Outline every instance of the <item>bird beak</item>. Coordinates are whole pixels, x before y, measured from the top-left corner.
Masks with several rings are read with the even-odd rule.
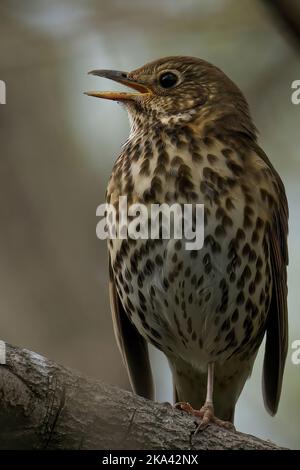
[[[148,95],[152,93],[149,87],[139,81],[130,78],[126,72],[110,70],[94,70],[89,72],[89,74],[109,79],[122,84],[132,89],[137,91],[137,93],[123,92],[116,92],[102,91],[104,92],[93,91],[85,92],[86,95],[95,97],[100,98],[118,101],[122,101],[133,100],[140,96]]]

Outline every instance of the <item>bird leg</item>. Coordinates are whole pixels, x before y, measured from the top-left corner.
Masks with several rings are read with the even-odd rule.
[[[206,399],[204,405],[198,410],[193,409],[189,403],[185,402],[179,402],[175,404],[175,408],[185,411],[190,414],[201,419],[201,422],[196,429],[195,434],[199,431],[204,429],[211,423],[229,430],[235,430],[234,426],[231,422],[222,420],[218,418],[214,415],[213,396],[214,369],[214,363],[208,363],[207,384],[207,390]]]

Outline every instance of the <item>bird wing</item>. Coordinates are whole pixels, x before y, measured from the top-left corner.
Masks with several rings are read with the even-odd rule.
[[[270,227],[268,235],[269,237],[271,268],[273,284],[272,297],[267,322],[266,342],[263,371],[263,392],[265,407],[271,415],[275,414],[277,410],[281,392],[283,375],[288,345],[288,322],[287,299],[287,276],[288,254],[287,240],[288,230],[288,205],[283,184],[276,172],[277,183],[279,190],[279,200],[273,216],[273,223]]]
[[[109,257],[109,273],[110,277],[109,284],[109,290],[111,310],[115,337],[123,359],[123,361],[127,370],[132,388],[135,393],[149,399],[154,399],[154,388],[150,363],[147,343],[128,318],[116,289],[114,276],[111,264],[110,255]]]

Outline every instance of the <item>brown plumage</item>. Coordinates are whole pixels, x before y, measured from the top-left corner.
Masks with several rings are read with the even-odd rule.
[[[189,57],[168,57],[148,64],[130,73],[101,70],[92,74],[112,79],[133,88],[136,93],[106,92],[89,92],[94,96],[120,101],[128,110],[132,130],[114,167],[107,191],[107,201],[117,206],[119,196],[128,196],[128,204],[139,202],[149,206],[153,203],[203,203],[205,207],[205,233],[204,248],[187,252],[183,240],[131,240],[109,240],[110,288],[112,312],[116,336],[134,391],[146,397],[153,398],[153,386],[147,346],[149,341],[166,354],[172,371],[176,400],[190,403],[195,409],[205,405],[197,414],[206,423],[213,420],[219,424],[225,424],[213,416],[212,397],[216,415],[223,420],[233,421],[235,404],[251,371],[259,347],[266,331],[266,343],[263,376],[263,391],[266,408],[272,414],[276,413],[280,397],[287,346],[287,285],[286,268],[288,261],[287,241],[288,223],[288,209],[283,183],[268,158],[257,144],[256,131],[251,119],[247,103],[239,89],[221,70],[202,60]],[[183,402],[182,409],[193,411]]]

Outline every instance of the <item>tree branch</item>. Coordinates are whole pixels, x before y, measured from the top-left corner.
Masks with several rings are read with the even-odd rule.
[[[79,373],[63,367],[31,351],[6,345],[6,364],[0,366],[0,395],[1,399],[0,418],[0,449],[146,449],[164,450],[171,449],[196,450],[209,449],[281,449],[275,445],[246,434],[228,432],[211,425],[206,430],[194,435],[197,424],[194,418],[174,409],[168,404],[160,404],[146,400],[131,393],[83,376]]]

